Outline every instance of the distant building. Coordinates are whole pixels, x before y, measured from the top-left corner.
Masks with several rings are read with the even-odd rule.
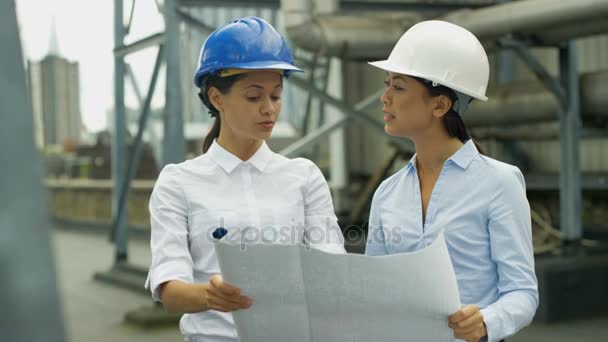
[[[67,142],[79,142],[83,129],[80,110],[80,97],[79,68],[78,63],[69,61],[60,56],[56,31],[53,26],[50,39],[48,55],[38,62],[30,62],[28,67],[30,91],[33,110],[36,142],[38,147],[44,147],[62,145]]]

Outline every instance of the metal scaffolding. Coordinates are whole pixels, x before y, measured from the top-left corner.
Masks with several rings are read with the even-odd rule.
[[[166,104],[164,116],[164,135],[161,166],[182,161],[185,157],[180,70],[179,41],[181,24],[208,34],[220,23],[205,22],[193,14],[192,10],[200,7],[251,8],[271,10],[275,19],[282,2],[278,1],[219,1],[165,0],[162,6],[157,5],[165,20],[165,31],[153,34],[128,45],[124,44],[133,18],[134,0],[126,26],[123,10],[124,0],[115,0],[115,109],[113,142],[112,146],[114,191],[113,196],[113,216],[112,239],[116,246],[115,262],[119,266],[128,264],[127,242],[128,238],[126,202],[130,185],[137,168],[141,148],[143,132],[145,128],[160,66],[164,63],[166,67]],[[509,1],[462,1],[455,5],[452,1],[449,9],[456,9],[463,6],[477,8],[463,14],[442,16],[476,24],[475,29],[494,40],[493,46],[502,49],[499,58],[498,78],[500,83],[509,83],[514,72],[514,55],[518,55],[539,77],[545,86],[558,99],[561,136],[561,174],[560,178],[561,224],[565,243],[575,243],[582,238],[580,174],[578,155],[580,128],[580,101],[578,97],[578,77],[576,67],[576,49],[572,40],[551,43],[559,49],[560,67],[559,80],[555,80],[531,54],[528,48],[535,42],[526,35],[524,40],[513,39],[512,32],[505,28],[496,35],[488,34],[480,11],[495,13],[496,9],[489,5]],[[302,121],[302,138],[280,151],[284,156],[293,157],[317,145],[320,140],[344,128],[351,119],[377,132],[406,151],[413,151],[413,145],[408,141],[385,136],[383,125],[367,116],[366,110],[378,100],[381,89],[354,106],[329,92],[327,75],[331,72],[329,56],[322,51],[307,52],[310,58],[302,58],[306,53],[300,55],[295,46],[295,55],[310,73],[306,76],[294,75],[287,82],[302,89],[308,96]],[[124,56],[152,46],[158,46],[158,53],[151,80],[145,99],[141,99],[141,94],[129,66],[125,64]],[[129,78],[141,103],[139,126],[130,154],[127,148],[124,99],[125,93],[125,77]],[[387,6],[402,6],[408,10],[415,9],[421,11],[432,7],[429,2],[413,0],[384,1]],[[545,0],[530,0],[498,6],[525,7],[527,2],[538,12],[538,5]],[[340,8],[357,8],[364,2],[350,1],[340,1]],[[320,105],[316,110],[319,114],[318,125],[311,126],[311,114],[315,109],[313,103]],[[527,34],[532,29],[525,25],[534,22],[529,20],[518,24]],[[323,114],[332,109],[343,114],[330,118]],[[299,14],[298,19],[304,22],[314,17]],[[509,18],[505,17],[501,22],[507,28]],[[325,20],[331,20],[331,13],[324,13]],[[346,168],[346,161],[342,157],[341,168]],[[356,39],[357,35],[347,34],[343,36]],[[577,34],[569,39],[584,35],[586,31]],[[581,8],[580,15],[587,13]],[[441,4],[445,6],[450,1],[445,1]],[[332,168],[336,168],[337,163],[332,163]],[[329,170],[338,174],[340,170]]]

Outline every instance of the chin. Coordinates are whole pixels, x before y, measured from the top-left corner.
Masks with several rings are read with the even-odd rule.
[[[259,135],[256,137],[257,139],[266,141],[267,140],[271,137],[271,133],[273,132],[269,132],[267,133],[263,133]]]
[[[389,135],[389,136],[398,137],[406,137],[406,135],[402,132],[400,132],[393,127],[389,126],[390,125],[385,125],[384,129],[385,133]]]

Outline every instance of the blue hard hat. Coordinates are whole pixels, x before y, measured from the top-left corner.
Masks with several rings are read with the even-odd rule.
[[[290,72],[302,70],[294,66],[292,54],[286,42],[273,26],[262,19],[255,17],[246,17],[235,20],[216,30],[206,39],[201,49],[198,69],[195,74],[194,80],[195,86],[200,87],[203,77],[214,74],[223,69],[231,68],[246,69],[276,69],[283,70],[286,77]]]

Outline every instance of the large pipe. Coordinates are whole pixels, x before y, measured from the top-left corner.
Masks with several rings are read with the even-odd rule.
[[[526,0],[524,1],[515,1],[474,10],[464,10],[452,12],[439,18],[464,27],[478,36],[481,40],[492,39],[512,33],[527,36],[539,43],[550,44],[583,36],[599,33],[598,28],[606,29],[605,21],[608,16],[608,0],[588,0],[566,1],[542,0]],[[559,30],[558,34],[551,33],[554,30]]]
[[[539,82],[533,81],[523,82],[519,81],[497,88],[489,94],[489,100],[485,102],[476,101],[472,103],[464,117],[465,122],[469,127],[526,124],[538,122],[543,122],[557,119],[559,109],[558,102],[555,96],[544,88]],[[581,114],[585,117],[608,117],[608,71],[603,71],[580,75]]]
[[[388,55],[394,44],[407,28],[424,19],[417,13],[377,13],[365,15],[335,15],[322,9],[320,15],[315,9],[319,7],[328,8],[328,6],[321,6],[322,1],[306,0],[281,0],[281,7],[286,25],[287,34],[292,42],[299,47],[312,51],[318,51],[324,55],[352,59],[369,59]]]
[[[488,48],[493,48],[495,38],[509,34],[514,34],[540,44],[551,44],[608,31],[608,0],[589,0],[567,1],[541,0],[521,0],[490,6],[475,10],[459,10],[440,17],[438,19],[452,22],[467,28],[477,35]],[[318,51],[327,55],[356,60],[364,59],[386,58],[401,35],[414,24],[429,18],[417,13],[405,12],[379,13],[360,15],[335,15],[313,16],[307,19],[308,13],[293,10],[311,1],[293,0],[282,0],[281,5],[284,12],[288,35],[295,45],[313,51]]]

